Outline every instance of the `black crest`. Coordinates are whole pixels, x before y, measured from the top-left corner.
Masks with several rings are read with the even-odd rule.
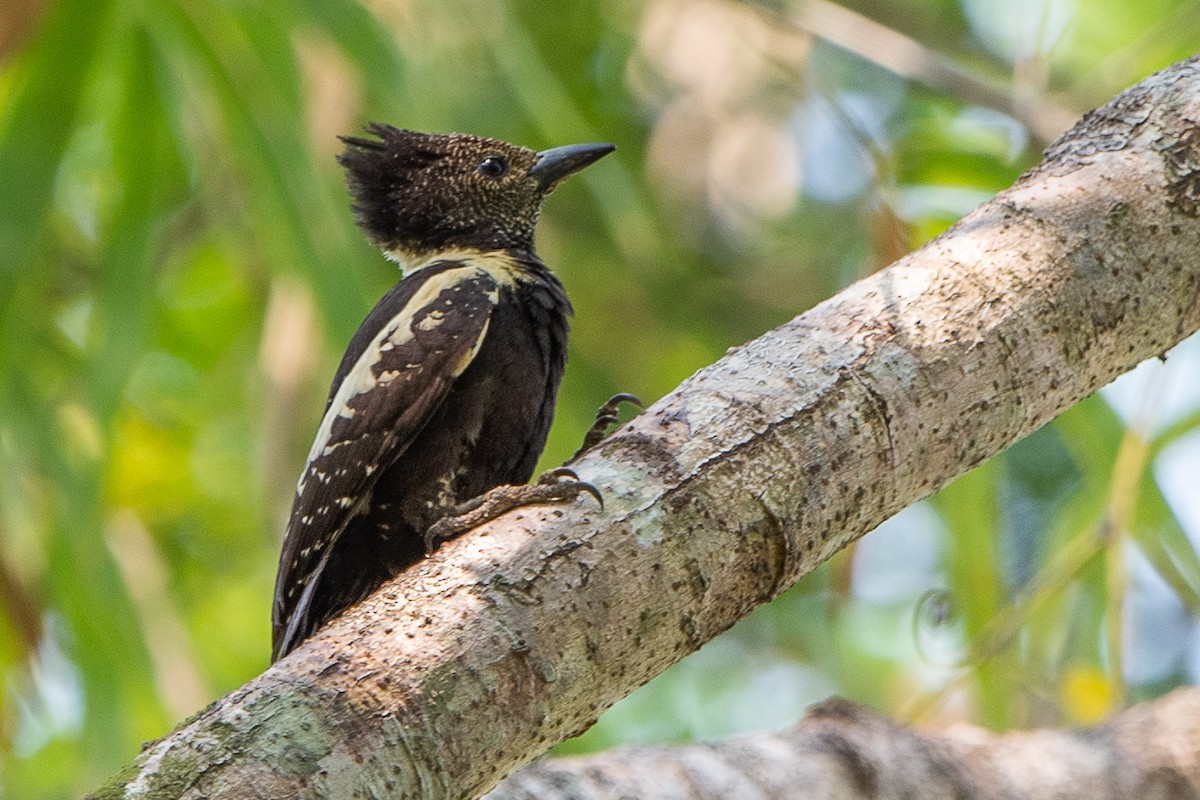
[[[371,137],[342,137],[347,147],[338,160],[346,169],[356,220],[374,244],[400,258],[412,258],[453,247],[530,250],[537,213],[548,189],[529,173],[539,158],[536,152],[497,140],[462,134],[426,134],[373,122],[366,130]]]

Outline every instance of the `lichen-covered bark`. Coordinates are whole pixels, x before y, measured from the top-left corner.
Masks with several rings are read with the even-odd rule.
[[[1161,353],[1200,326],[1200,223],[1196,215],[1200,65],[1195,58],[1152,77],[1085,119],[1052,148],[1045,163],[926,247],[701,371],[574,465],[581,477],[604,489],[604,511],[585,499],[571,506],[516,511],[446,546],[267,671],[150,747],[98,797],[473,797],[551,745],[587,727],[603,709],[737,621],[852,540],[1018,439],[1148,356]]]
[[[973,800],[1011,800],[1015,798],[1053,798],[1057,800],[1181,800],[1200,797],[1200,689],[1187,689],[1127,711],[1104,726],[1085,731],[1040,730],[997,734],[964,724],[936,734],[910,731],[845,700],[830,700],[814,708],[800,725],[782,734],[747,737],[717,744],[646,748],[621,748],[591,756],[551,760],[522,770],[488,794],[487,800],[711,800],[755,800],[969,798]]]

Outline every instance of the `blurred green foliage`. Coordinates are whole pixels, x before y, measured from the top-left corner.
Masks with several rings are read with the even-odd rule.
[[[538,147],[598,139],[618,143],[619,153],[565,186],[550,201],[538,236],[542,256],[560,272],[578,309],[569,368],[545,464],[567,457],[599,401],[620,390],[654,400],[696,369],[925,241],[1036,162],[1048,121],[1069,119],[1152,71],[1198,50],[1200,2],[1100,0],[853,0],[844,6],[897,31],[1017,103],[998,110],[983,94],[876,67],[873,29],[855,26],[857,55],[807,33],[831,6],[725,0],[633,0],[551,7],[535,0],[294,0],[179,3],[175,0],[10,0],[12,25],[0,30],[0,589],[0,797],[73,797],[98,784],[152,738],[267,666],[269,595],[290,490],[319,417],[328,380],[349,334],[397,275],[354,231],[335,159],[337,136],[376,119],[418,129],[471,131]],[[1200,401],[1169,364],[1102,398],[1098,396],[888,525],[619,706],[563,750],[579,751],[623,741],[671,741],[789,725],[815,700],[834,691],[908,719],[972,719],[995,727],[1087,721],[1196,677],[1200,569],[1179,476],[1196,467]]]

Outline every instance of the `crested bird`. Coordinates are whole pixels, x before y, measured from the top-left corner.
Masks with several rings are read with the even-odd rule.
[[[353,336],[333,380],[322,420],[298,482],[279,563],[272,613],[272,661],[280,659],[327,622],[434,549],[438,543],[517,505],[574,499],[581,491],[601,496],[567,469],[552,470],[535,484],[528,484],[547,437],[566,360],[570,303],[561,282],[534,252],[534,228],[544,200],[562,180],[614,150],[611,144],[581,144],[536,151],[496,140],[464,134],[427,134],[372,123],[363,137],[345,137],[339,163],[345,168],[355,221],[371,241],[406,274],[376,305]],[[611,401],[598,417],[597,425],[616,420]]]

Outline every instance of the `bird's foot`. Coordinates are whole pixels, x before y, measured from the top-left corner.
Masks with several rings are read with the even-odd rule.
[[[597,410],[595,421],[586,433],[582,444],[569,461],[573,461],[586,451],[598,444],[608,435],[610,426],[619,422],[618,412],[622,403],[629,403],[643,410],[644,404],[634,395],[623,392],[612,397]]]
[[[425,534],[425,551],[427,555],[433,553],[441,543],[492,520],[512,509],[523,506],[572,500],[582,493],[591,494],[603,508],[603,499],[600,492],[594,485],[580,480],[574,471],[565,467],[558,467],[542,474],[535,483],[522,485],[500,485],[451,509],[450,513],[430,526]]]

